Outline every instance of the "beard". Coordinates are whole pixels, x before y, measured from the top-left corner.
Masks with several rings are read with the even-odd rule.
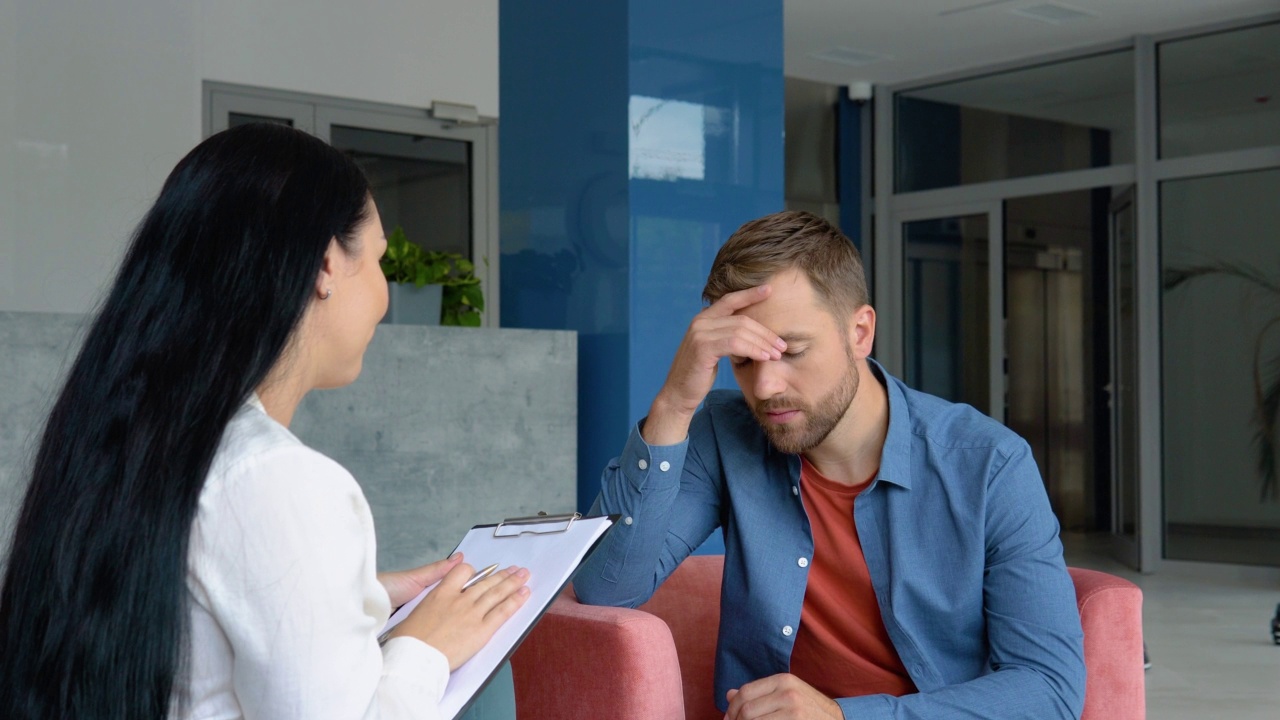
[[[848,371],[833,390],[828,393],[814,406],[784,397],[777,397],[757,403],[753,409],[753,413],[773,446],[784,453],[795,454],[804,453],[822,443],[846,415],[859,388],[860,378],[856,364],[850,352]],[[769,422],[767,412],[785,409],[799,410],[801,414],[800,420],[782,425]]]

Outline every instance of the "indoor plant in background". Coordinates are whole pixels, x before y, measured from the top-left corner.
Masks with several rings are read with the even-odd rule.
[[[1254,441],[1257,451],[1256,462],[1261,479],[1260,486],[1261,501],[1280,502],[1280,357],[1267,355],[1264,347],[1268,333],[1280,325],[1280,313],[1272,307],[1268,312],[1269,318],[1254,337],[1252,372],[1254,395],[1253,420],[1256,430]],[[1259,290],[1273,302],[1280,297],[1280,284],[1257,268],[1226,262],[1209,262],[1198,265],[1168,268],[1164,274],[1164,289],[1170,291],[1202,278],[1217,276],[1234,279]]]
[[[408,240],[402,228],[398,226],[387,237],[387,250],[381,262],[383,273],[389,282],[390,306],[384,322],[403,324],[436,324],[477,327],[481,324],[481,313],[484,308],[483,294],[472,263],[458,253],[428,251]]]

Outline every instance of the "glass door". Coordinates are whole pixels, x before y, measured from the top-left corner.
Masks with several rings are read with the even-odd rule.
[[[408,238],[428,250],[458,253],[472,262],[484,295],[484,324],[498,326],[498,240],[491,184],[496,175],[496,134],[491,126],[459,124],[396,110],[363,109],[321,105],[316,110],[316,134],[352,157],[368,176],[386,232],[401,226]]]
[[[903,255],[903,378],[909,386],[952,401],[967,403],[1003,423],[1005,416],[1003,226],[999,202],[940,209],[899,218],[895,228]]]
[[[1029,443],[1052,505],[1064,532],[1108,531],[1110,523],[1110,423],[1109,402],[1096,386],[1111,376],[1107,336],[1110,320],[1106,282],[1109,259],[1107,218],[1112,197],[1109,187],[1013,197],[1004,202],[1005,275],[1006,425]]]

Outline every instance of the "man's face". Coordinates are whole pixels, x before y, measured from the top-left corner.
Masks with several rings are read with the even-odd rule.
[[[780,272],[768,281],[773,290],[767,299],[740,311],[776,333],[786,341],[788,347],[779,361],[761,361],[735,356],[731,357],[735,377],[749,405],[774,446],[786,453],[803,453],[821,444],[845,416],[858,390],[859,376],[846,322],[838,322],[818,297],[803,271],[793,269]]]

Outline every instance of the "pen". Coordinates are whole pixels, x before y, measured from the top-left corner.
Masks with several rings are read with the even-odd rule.
[[[490,576],[498,569],[498,564],[495,563],[478,571],[463,585],[462,590],[466,590],[481,580]]]
[[[496,563],[476,572],[464,585],[462,590],[465,590],[481,580],[493,574],[499,568]],[[422,599],[426,595],[425,589],[418,597],[396,610],[396,614],[411,611]],[[390,638],[391,628],[389,628],[377,638],[378,642],[381,646]],[[396,625],[400,621],[393,615]]]

